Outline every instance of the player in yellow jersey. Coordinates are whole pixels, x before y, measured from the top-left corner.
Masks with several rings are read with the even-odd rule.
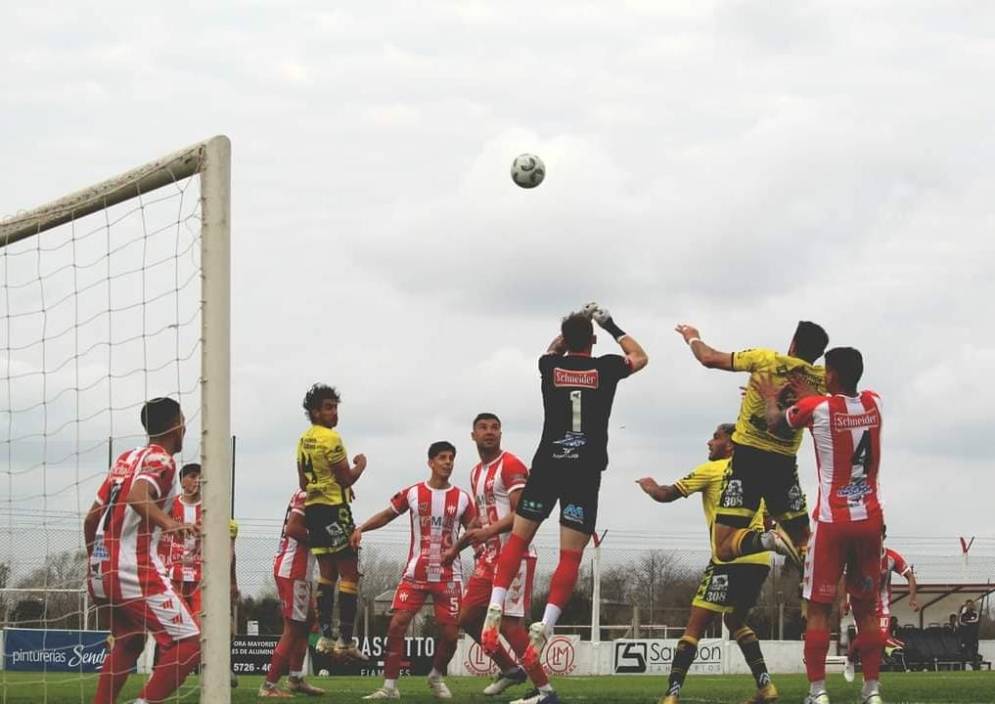
[[[303,405],[312,426],[301,436],[297,446],[297,465],[300,488],[308,493],[305,502],[305,519],[308,531],[310,549],[316,556],[320,573],[316,599],[321,636],[316,645],[317,650],[364,661],[369,660],[352,642],[358,599],[358,552],[350,546],[349,539],[355,527],[350,507],[353,496],[352,487],[366,469],[366,458],[361,453],[355,457],[350,468],[343,442],[335,428],[338,423],[339,394],[334,388],[321,384],[314,384],[305,395]],[[333,640],[332,624],[337,580],[340,605],[340,631],[338,640]]]
[[[771,681],[756,635],[746,623],[746,618],[756,602],[770,569],[770,552],[764,552],[748,555],[729,562],[718,559],[716,555],[715,530],[716,513],[730,467],[730,458],[733,454],[732,438],[736,425],[729,423],[719,425],[708,442],[708,461],[674,484],[661,486],[653,478],[645,477],[637,482],[644,491],[658,502],[668,503],[698,492],[702,493],[702,505],[711,540],[711,558],[692,603],[691,613],[683,635],[679,641],[674,656],[666,693],[659,704],[678,704],[685,677],[696,656],[698,641],[715,618],[721,614],[726,626],[736,640],[755,679],[757,691],[748,702],[762,703],[773,702],[778,698],[778,692]],[[749,523],[750,529],[763,530],[763,504]]]
[[[802,429],[795,430],[785,427],[767,428],[765,403],[752,380],[770,378],[783,388],[778,399],[778,407],[785,410],[797,400],[796,385],[825,393],[825,369],[814,364],[823,354],[828,343],[828,336],[821,326],[808,321],[800,321],[785,355],[770,349],[749,349],[733,353],[721,352],[704,343],[696,327],[681,324],[676,327],[698,361],[705,367],[751,374],[750,382],[746,385],[732,441],[734,446],[730,476],[716,511],[715,543],[717,557],[727,561],[745,555],[771,550],[782,553],[801,570],[800,550],[808,543],[809,527],[805,497],[798,479],[796,455],[802,436]],[[777,524],[776,532],[753,530],[749,526],[762,501]]]

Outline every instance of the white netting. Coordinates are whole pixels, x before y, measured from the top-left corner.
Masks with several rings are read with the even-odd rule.
[[[10,219],[0,229],[0,605],[0,628],[105,629],[107,616],[90,604],[84,593],[85,554],[81,523],[114,456],[146,441],[139,415],[143,401],[160,395],[178,399],[185,413],[188,427],[185,445],[176,462],[199,461],[201,433],[201,197],[199,176],[177,178],[166,165],[160,175],[166,186],[142,194],[148,173],[134,183],[135,197],[75,218],[58,226],[9,243]],[[44,661],[37,668],[40,675],[50,669]],[[5,670],[5,697],[9,680]]]

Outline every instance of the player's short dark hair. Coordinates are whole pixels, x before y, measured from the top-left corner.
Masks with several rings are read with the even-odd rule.
[[[563,318],[561,325],[561,333],[567,350],[573,352],[581,352],[590,347],[593,334],[593,325],[590,318],[582,313],[574,312]]]
[[[431,459],[443,452],[447,451],[452,452],[455,456],[456,450],[454,445],[447,441],[436,441],[431,444],[428,449],[428,458]]]
[[[718,430],[725,435],[731,438],[736,428],[736,423],[723,423],[718,426]]]
[[[203,472],[200,463],[187,463],[182,466],[179,472],[179,476],[181,479],[187,475],[195,473],[199,475]]]
[[[862,354],[856,349],[851,347],[838,347],[827,351],[825,356],[827,369],[831,369],[835,372],[840,383],[845,389],[854,390],[862,376],[863,370]]]
[[[177,401],[168,397],[158,397],[145,402],[142,407],[140,415],[141,422],[147,433],[151,437],[161,436],[174,429],[179,425],[178,421],[181,414],[181,407]]]
[[[335,388],[319,382],[312,385],[306,393],[302,405],[309,419],[311,416],[311,412],[320,409],[324,400],[331,400],[336,403],[340,403],[340,395]]]
[[[477,414],[472,423],[472,427],[475,427],[478,422],[486,420],[491,420],[496,421],[500,426],[501,422],[499,417],[495,414],[490,412],[482,412]]]
[[[820,325],[809,321],[799,321],[793,338],[795,356],[810,363],[814,363],[824,353],[829,341],[828,335]]]

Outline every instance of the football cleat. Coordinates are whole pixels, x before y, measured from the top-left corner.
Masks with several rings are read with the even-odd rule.
[[[348,645],[340,639],[335,642],[332,650],[332,654],[335,659],[342,660],[351,660],[363,663],[369,662],[369,657],[359,650],[355,644],[350,642]]]
[[[800,572],[804,572],[804,563],[792,540],[780,524],[777,524],[772,531],[767,532],[771,537],[772,549],[777,553],[785,557],[789,563],[795,566]]]
[[[452,694],[447,686],[441,677],[435,677],[429,676],[427,679],[428,686],[432,692],[436,699],[445,700],[452,699]]]
[[[509,704],[561,704],[556,692],[552,690],[544,692],[537,689],[533,689],[523,697],[513,701]]]
[[[675,694],[667,694],[658,701],[658,704],[679,704],[679,696]]]
[[[771,682],[757,690],[754,696],[744,701],[743,704],[768,704],[775,702],[779,699],[779,692]]]
[[[481,646],[485,653],[489,655],[494,653],[498,650],[500,634],[500,630],[503,612],[500,606],[492,605],[488,607],[481,633]]]
[[[825,690],[814,695],[809,693],[804,700],[804,704],[830,704],[828,693]]]
[[[862,699],[862,704],[883,704],[883,700],[879,692],[873,692]]]
[[[522,656],[522,663],[526,669],[531,669],[540,665],[540,658],[548,638],[545,624],[541,622],[534,622],[529,629],[529,638],[530,642]]]
[[[293,694],[290,693],[279,688],[274,684],[265,681],[260,687],[257,694],[258,698],[293,698]]]
[[[365,700],[400,699],[400,692],[395,688],[381,687],[372,693],[361,698]]]
[[[325,690],[320,688],[315,687],[306,682],[303,677],[298,678],[291,675],[288,679],[288,690],[293,693],[299,693],[311,696],[321,696],[325,694]]]
[[[315,650],[322,653],[328,654],[332,654],[335,648],[336,641],[331,638],[321,636],[315,644]]]
[[[501,673],[483,690],[483,694],[490,696],[499,694],[511,687],[523,683],[527,680],[528,676],[524,669],[520,667],[515,667],[514,669]]]

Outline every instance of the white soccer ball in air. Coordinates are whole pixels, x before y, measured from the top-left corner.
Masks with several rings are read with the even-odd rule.
[[[328,670],[326,669],[321,669],[318,674],[319,676],[324,677],[328,677],[330,674]]]
[[[544,179],[545,173],[545,167],[543,161],[537,156],[533,154],[524,153],[515,158],[511,167],[511,176],[515,184],[523,188],[530,189],[536,187],[541,184]]]

